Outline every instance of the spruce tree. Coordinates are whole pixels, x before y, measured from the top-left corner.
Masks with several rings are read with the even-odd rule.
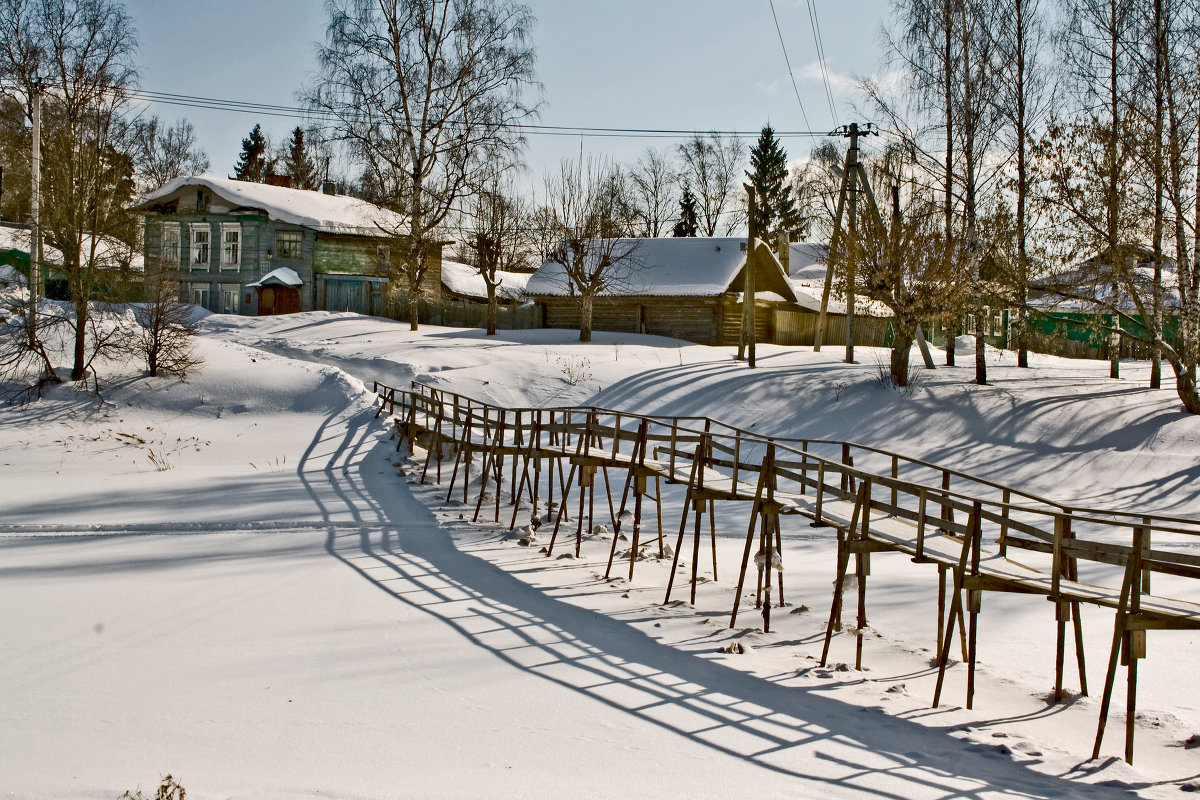
[[[298,125],[293,131],[288,147],[283,157],[285,172],[290,176],[292,188],[301,189],[317,189],[320,185],[317,167],[308,153],[305,141],[305,133]]]
[[[235,166],[235,173],[229,177],[238,180],[254,182],[264,182],[271,166],[270,162],[267,157],[268,145],[266,138],[261,131],[260,125],[256,124],[248,137],[242,140],[242,150],[238,162]]]
[[[747,173],[755,192],[757,202],[756,227],[760,237],[766,240],[774,249],[777,231],[795,231],[801,227],[803,221],[791,193],[791,188],[788,182],[787,155],[775,136],[772,126],[764,125],[757,143],[750,149],[751,171]]]
[[[685,184],[682,197],[679,203],[681,216],[673,228],[673,237],[697,237],[699,226],[696,197],[692,194],[689,185]]]

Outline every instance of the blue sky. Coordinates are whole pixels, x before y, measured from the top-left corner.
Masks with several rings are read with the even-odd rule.
[[[815,66],[817,58],[805,0],[775,0],[775,8],[809,123],[805,122],[791,84],[768,0],[533,0],[539,78],[545,88],[542,124],[629,128],[757,130],[768,121],[778,130],[830,129],[834,123]],[[202,5],[170,0],[126,0],[140,36],[141,87],[146,90],[281,105],[296,105],[295,91],[315,70],[314,47],[323,34],[326,18],[323,0],[206,0]],[[853,3],[816,0],[840,123],[852,120],[852,94],[845,82],[850,76],[875,72],[879,67],[878,29],[887,12],[888,0],[859,0]],[[231,173],[243,138],[257,122],[279,143],[298,120],[268,116],[156,104],[151,110],[169,121],[184,115],[191,120],[217,174]],[[676,140],[531,136],[526,159],[535,178],[561,158],[581,152],[630,160],[647,146],[667,147]],[[812,144],[805,139],[784,139],[790,156],[802,156]]]

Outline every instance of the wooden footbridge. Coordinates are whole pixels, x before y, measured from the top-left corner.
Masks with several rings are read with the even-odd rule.
[[[393,416],[402,443],[419,444],[426,451],[421,480],[449,478],[448,500],[459,485],[465,503],[472,464],[480,477],[473,516],[477,521],[489,499],[494,519],[500,522],[501,496],[507,482],[512,528],[525,501],[533,529],[552,526],[547,556],[571,530],[570,504],[574,509],[574,547],[578,555],[584,531],[594,529],[597,485],[604,482],[603,514],[614,533],[605,577],[614,570],[619,531],[629,532],[628,577],[632,579],[639,549],[656,544],[662,557],[668,544],[662,517],[662,486],[669,483],[685,487],[684,508],[677,532],[664,604],[671,599],[679,559],[690,531],[691,557],[690,597],[694,603],[706,516],[714,580],[717,576],[715,517],[718,504],[749,503],[750,517],[732,602],[730,627],[735,625],[752,558],[757,579],[756,605],[769,632],[773,597],[783,603],[784,577],[780,558],[784,517],[795,515],[836,535],[837,551],[834,586],[821,660],[823,666],[841,622],[852,558],[856,592],[855,667],[862,669],[870,554],[879,551],[899,552],[937,569],[939,586],[936,708],[956,634],[967,670],[966,707],[973,706],[978,618],[985,592],[1014,592],[1044,597],[1054,605],[1057,630],[1054,700],[1062,700],[1069,628],[1082,693],[1088,694],[1079,608],[1085,603],[1114,611],[1114,624],[1093,757],[1100,754],[1119,662],[1127,671],[1125,757],[1132,764],[1138,663],[1146,654],[1146,631],[1158,629],[1199,629],[1200,520],[1073,507],[953,469],[851,442],[764,437],[705,417],[650,416],[591,407],[504,408],[415,382],[406,390],[375,383],[379,411]],[[1093,577],[1097,564],[1119,567],[1121,582]],[[648,501],[653,504],[654,537],[642,534]],[[1018,549],[1032,566],[1010,557]]]

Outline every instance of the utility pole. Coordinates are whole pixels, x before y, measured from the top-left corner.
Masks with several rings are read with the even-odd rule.
[[[868,122],[861,129],[856,122],[832,131],[829,135],[850,139],[830,244],[825,284],[815,333],[814,352],[819,352],[822,344],[835,259],[835,249],[840,245],[847,248],[846,323],[846,363],[854,363],[853,344],[856,270],[855,257],[858,245],[857,216],[857,200],[860,179],[869,192],[869,182],[859,159],[858,137],[865,135],[879,135]],[[841,235],[841,222],[844,209],[849,223],[846,237]]]
[[[854,319],[856,295],[855,291],[856,273],[856,259],[858,246],[857,225],[857,207],[859,156],[858,147],[859,129],[857,123],[851,123],[843,135],[850,139],[847,162],[848,168],[848,207],[847,211],[849,236],[849,244],[847,264],[845,335],[845,363],[854,363]]]
[[[755,368],[756,322],[755,295],[755,271],[756,230],[755,226],[756,204],[754,189],[749,185],[744,185],[748,195],[748,206],[749,212],[747,245],[745,265],[743,269],[743,301],[741,334],[739,338],[739,350],[737,361],[747,357],[749,368]]]
[[[31,165],[31,226],[30,271],[29,278],[30,308],[28,316],[31,342],[35,336],[37,328],[37,309],[39,297],[44,296],[44,280],[41,268],[42,254],[40,224],[41,106],[41,85],[35,85],[32,91],[32,142]]]

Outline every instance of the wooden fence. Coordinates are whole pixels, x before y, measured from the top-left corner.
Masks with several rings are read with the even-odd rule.
[[[810,346],[814,344],[818,313],[788,309],[774,309],[774,344],[795,346]],[[856,316],[854,322],[854,346],[877,347],[891,346],[890,320],[876,317]],[[830,346],[845,346],[845,316],[829,314],[826,318],[826,323],[822,344]]]

